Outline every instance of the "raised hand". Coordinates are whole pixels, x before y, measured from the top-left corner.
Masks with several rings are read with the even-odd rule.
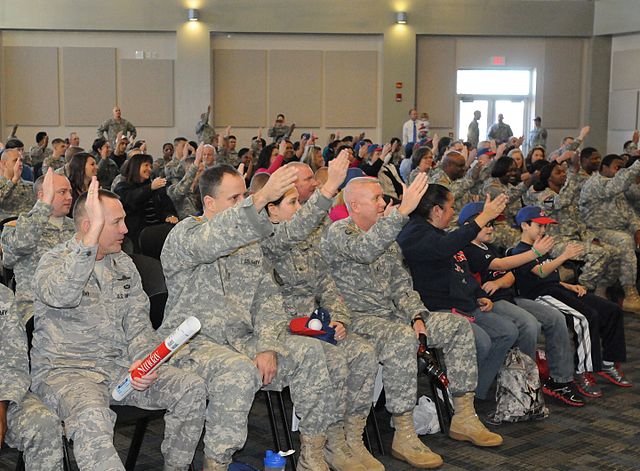
[[[284,139],[282,139],[279,144],[278,150],[278,154],[283,156],[285,155],[287,143],[286,142]]]
[[[419,173],[413,182],[407,188],[403,183],[403,197],[402,201],[398,207],[398,211],[403,215],[407,216],[414,211],[423,196],[426,192],[428,187],[428,178],[426,173]]]
[[[194,166],[199,167],[202,161],[203,156],[204,142],[201,142],[198,146],[195,153],[195,157]]]
[[[508,196],[502,193],[492,200],[491,199],[489,194],[487,193],[483,210],[479,216],[484,214],[488,218],[487,222],[495,219],[502,214],[508,202]]]
[[[88,189],[85,207],[89,222],[89,227],[85,234],[84,234],[82,242],[87,247],[98,245],[99,236],[104,226],[105,222],[103,209],[99,199],[99,183],[96,176],[93,176]]]
[[[546,235],[540,238],[539,238],[534,242],[533,247],[538,253],[544,255],[550,251],[553,247],[555,243],[554,238],[548,235]]]
[[[589,134],[590,130],[590,126],[586,125],[588,126],[585,126],[581,129],[579,137],[580,140],[584,140],[585,137]]]
[[[42,187],[43,197],[42,202],[52,206],[55,194],[54,183],[54,175],[53,168],[49,167],[44,177]]]
[[[13,168],[13,176],[12,181],[15,185],[21,178],[23,166],[22,159],[20,156],[15,162]]]
[[[565,248],[562,254],[562,257],[566,260],[570,260],[582,254],[583,250],[582,246],[579,244],[573,243],[569,243]]]
[[[277,200],[279,198],[295,186],[295,182],[297,179],[297,171],[295,168],[284,166],[273,173],[263,188],[253,195],[254,206],[259,213],[269,202]]]
[[[346,177],[349,166],[349,150],[343,149],[336,158],[335,158],[328,163],[328,178],[321,191],[324,195],[330,198],[334,196],[338,191],[339,186],[343,183]]]
[[[167,182],[166,178],[165,178],[158,177],[151,181],[151,188],[152,190],[156,190],[162,188],[166,186]]]

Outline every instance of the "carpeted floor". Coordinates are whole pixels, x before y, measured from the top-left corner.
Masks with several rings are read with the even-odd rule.
[[[625,322],[629,362],[623,366],[628,375],[636,384],[632,389],[624,389],[603,384],[604,398],[590,400],[586,407],[576,410],[549,400],[550,418],[539,422],[504,425],[492,428],[504,436],[504,445],[493,449],[481,449],[469,444],[454,441],[441,434],[427,436],[424,440],[432,449],[444,456],[445,464],[442,470],[486,470],[501,469],[513,471],[528,470],[640,470],[640,340],[640,316],[627,314]],[[251,414],[247,446],[236,455],[236,459],[262,469],[261,460],[265,450],[274,447],[264,399],[259,394]],[[160,449],[163,432],[163,422],[159,419],[150,423],[135,470],[162,470]],[[390,457],[392,431],[389,426],[389,414],[383,410],[376,412],[387,454],[379,457],[388,470],[403,471],[413,468]],[[133,431],[133,426],[116,426],[115,444],[124,459]],[[17,457],[16,451],[4,449],[0,453],[0,470],[14,470]],[[491,411],[492,403],[477,404],[478,413],[483,416]],[[196,454],[196,469],[202,469],[202,442]],[[429,390],[421,384],[421,394]]]

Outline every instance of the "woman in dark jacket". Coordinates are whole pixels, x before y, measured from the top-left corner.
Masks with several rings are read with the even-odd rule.
[[[165,178],[156,178],[151,181],[151,175],[153,160],[152,156],[145,154],[137,154],[130,158],[123,179],[115,188],[115,192],[120,198],[126,213],[125,223],[128,229],[128,237],[133,241],[136,251],[138,248],[138,237],[143,228],[153,225],[165,223],[175,224],[178,220],[174,206],[166,193],[166,186],[167,182]]]

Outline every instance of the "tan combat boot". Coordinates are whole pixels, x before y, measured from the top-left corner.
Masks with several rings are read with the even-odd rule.
[[[392,456],[398,459],[409,463],[414,467],[424,469],[436,468],[444,464],[441,456],[431,451],[418,437],[415,431],[412,410],[401,415],[393,415],[393,422],[395,430],[392,445]]]
[[[366,417],[351,416],[346,418],[344,427],[347,444],[351,451],[367,471],[385,471],[385,468],[383,464],[373,457],[364,445],[362,438],[363,432],[366,425]]]
[[[343,426],[343,422],[339,422],[329,427],[327,431],[327,442],[324,448],[324,453],[325,459],[331,469],[338,471],[368,471],[352,453],[345,440],[345,431]]]
[[[203,471],[227,471],[228,465],[229,464],[222,464],[215,461],[211,458],[205,456],[204,460],[204,464]]]
[[[622,305],[622,309],[629,312],[640,313],[640,296],[637,291],[636,287],[632,285],[624,286],[624,300]]]
[[[304,434],[300,434],[301,446],[300,457],[297,464],[297,469],[301,471],[329,471],[329,468],[323,456],[323,448],[327,439],[327,437],[323,435],[312,436]]]
[[[473,403],[474,393],[468,393],[463,396],[453,398],[455,414],[452,419],[449,432],[449,436],[453,439],[463,441],[470,441],[475,445],[485,447],[497,446],[503,443],[503,439],[500,435],[490,432],[482,423],[479,419],[475,411]]]

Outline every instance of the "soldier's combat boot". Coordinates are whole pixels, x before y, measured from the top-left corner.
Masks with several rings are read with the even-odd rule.
[[[622,310],[636,313],[640,313],[640,296],[637,291],[636,287],[632,285],[624,286],[624,300],[622,306]]]
[[[409,463],[414,467],[424,469],[436,468],[444,464],[441,456],[431,451],[418,437],[415,430],[412,410],[403,414],[393,416],[393,422],[395,429],[392,445],[392,454],[395,458]]]
[[[502,445],[503,440],[501,436],[491,432],[485,427],[479,419],[475,411],[473,403],[474,393],[468,393],[463,396],[453,398],[454,407],[455,413],[452,419],[449,432],[449,436],[456,440],[465,441],[469,441],[478,446],[487,447]]]
[[[204,459],[204,464],[203,471],[227,471],[228,465],[229,464],[222,464],[215,461],[211,458],[205,456]]]
[[[345,431],[343,426],[343,422],[339,422],[329,427],[327,431],[327,441],[324,448],[324,454],[326,461],[331,469],[338,471],[368,471],[352,453],[345,440]]]
[[[300,457],[298,461],[297,468],[300,471],[329,471],[329,468],[323,456],[323,450],[327,437],[323,435],[311,436],[312,435],[300,434],[301,446]]]
[[[366,425],[366,417],[352,416],[346,418],[344,427],[347,444],[351,451],[358,460],[365,468],[368,471],[385,471],[385,466],[372,456],[364,445],[362,438],[363,432]]]

